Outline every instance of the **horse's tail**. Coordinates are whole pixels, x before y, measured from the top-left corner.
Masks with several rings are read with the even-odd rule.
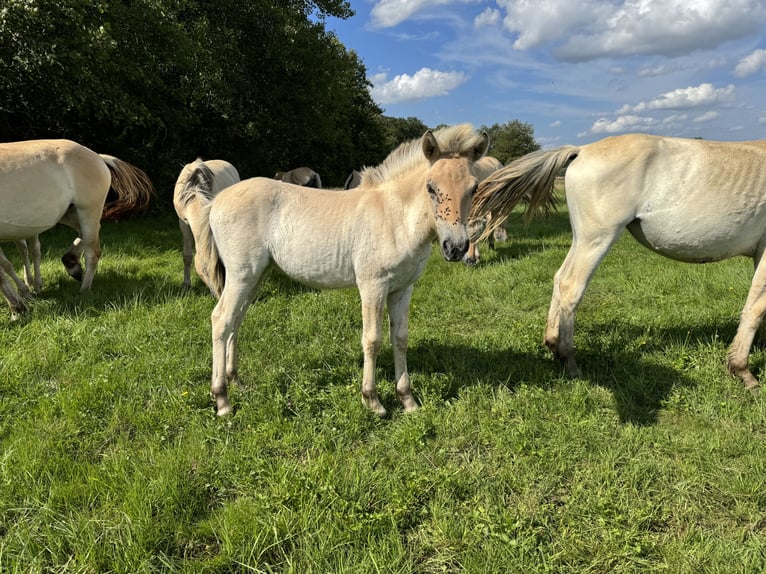
[[[152,198],[156,195],[152,182],[145,172],[134,166],[124,161],[109,155],[99,154],[111,173],[111,185],[105,203],[102,215],[103,219],[115,221],[129,215],[140,214],[146,211]]]
[[[197,272],[216,298],[220,297],[225,281],[225,268],[220,258],[213,234],[209,222],[209,214],[215,194],[213,189],[214,175],[211,169],[201,160],[196,160],[194,168],[190,171],[180,194],[180,200],[186,204],[196,200],[200,207],[200,227],[194,230],[196,247],[195,266]]]
[[[485,240],[499,227],[503,225],[515,207],[522,201],[526,203],[525,218],[526,223],[538,212],[548,213],[557,206],[553,188],[556,176],[578,155],[580,147],[566,146],[555,150],[545,150],[533,152],[513,161],[506,166],[494,172],[481,182],[474,198],[471,216],[476,218],[491,212],[492,218],[480,237]]]

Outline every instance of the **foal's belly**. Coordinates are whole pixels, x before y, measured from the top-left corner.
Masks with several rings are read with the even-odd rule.
[[[766,222],[763,217],[720,214],[716,217],[687,211],[679,216],[672,214],[652,214],[637,218],[626,227],[641,244],[652,250],[669,258],[681,261],[697,263],[718,261],[737,256],[753,256],[766,231]]]

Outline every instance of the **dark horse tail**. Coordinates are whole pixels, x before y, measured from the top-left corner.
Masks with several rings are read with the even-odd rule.
[[[225,282],[225,268],[219,254],[209,222],[209,214],[214,197],[213,190],[213,173],[210,169],[200,158],[194,162],[194,166],[184,184],[179,198],[186,204],[195,201],[199,201],[201,216],[201,227],[196,233],[195,240],[196,244],[195,265],[197,272],[216,298],[220,298]]]
[[[106,163],[111,175],[111,183],[102,214],[102,219],[116,221],[130,215],[135,215],[145,213],[151,200],[157,194],[147,174],[138,168],[124,161],[109,155],[100,154],[101,159]]]
[[[556,176],[576,158],[580,148],[573,146],[566,146],[559,149],[536,151],[515,160],[504,167],[494,172],[481,182],[473,201],[471,218],[480,217],[488,213],[493,214],[480,239],[486,239],[499,227],[503,225],[514,209],[521,202],[526,203],[525,220],[540,212],[548,212],[555,208],[556,200],[553,187]]]

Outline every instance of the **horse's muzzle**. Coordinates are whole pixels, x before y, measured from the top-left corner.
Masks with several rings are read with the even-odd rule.
[[[468,249],[469,245],[468,239],[458,242],[447,239],[441,242],[441,249],[444,259],[452,262],[461,261]]]

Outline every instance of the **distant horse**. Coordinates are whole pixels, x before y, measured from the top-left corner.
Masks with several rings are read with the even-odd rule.
[[[273,179],[305,187],[318,188],[322,188],[322,183],[319,174],[310,168],[306,167],[301,167],[285,172],[277,172]]]
[[[754,258],[755,272],[736,335],[728,352],[728,370],[740,378],[748,390],[760,385],[748,368],[748,358],[754,335],[766,311],[766,141],[732,143],[633,134],[608,138],[583,146],[571,146],[528,154],[496,172],[483,183],[475,205],[477,212],[491,210],[497,217],[492,220],[492,226],[501,224],[524,195],[529,194],[528,215],[551,203],[553,180],[560,170],[566,168],[565,186],[573,237],[571,248],[554,278],[553,294],[548,315],[545,342],[573,377],[580,374],[574,355],[573,335],[576,309],[598,265],[625,228],[644,246],[671,259],[694,263],[718,261],[740,255]]]
[[[196,200],[194,195],[186,193],[186,189],[202,184],[213,196],[218,194],[222,189],[240,181],[239,173],[233,165],[227,161],[215,159],[205,161],[198,159],[183,167],[175,184],[173,200],[175,210],[179,218],[179,224],[183,239],[183,251],[184,273],[183,286],[191,287],[190,267],[194,256],[194,249],[198,232],[202,224],[200,202]],[[195,265],[197,272],[206,284],[208,284],[204,271],[199,265]]]
[[[0,241],[15,241],[31,239],[60,222],[74,228],[80,235],[61,259],[69,275],[82,282],[80,292],[89,292],[101,252],[99,237],[101,217],[118,218],[127,212],[144,209],[154,192],[148,177],[141,170],[112,156],[100,155],[81,145],[68,140],[32,140],[0,144],[0,211],[3,215],[0,222]],[[4,275],[0,273],[0,286],[12,311],[23,312],[26,308],[23,299],[14,293]],[[105,202],[111,188],[116,198],[105,206]],[[85,273],[79,260],[84,251]]]
[[[361,184],[361,172],[357,170],[353,170],[347,177],[344,183],[343,190],[348,190],[357,187]]]
[[[480,259],[480,255],[478,245],[478,241],[492,216],[490,212],[480,217],[473,218],[469,221],[468,228],[469,236],[471,240],[470,246],[463,259],[464,263],[470,266],[478,265]],[[502,161],[488,155],[483,157],[475,163],[473,169],[478,181],[480,182],[487,178],[490,174],[503,167]],[[490,234],[488,238],[488,242],[491,249],[494,249],[496,239],[503,242],[507,237],[504,227],[500,226],[495,229],[494,233]]]
[[[383,417],[387,412],[377,397],[375,378],[376,362],[381,346],[384,305],[388,307],[395,368],[396,392],[406,411],[417,409],[406,365],[409,306],[414,283],[424,270],[436,237],[445,260],[459,262],[469,245],[466,225],[477,181],[470,167],[487,151],[489,140],[486,132],[478,133],[466,124],[425,133],[422,138],[401,145],[378,167],[365,169],[362,185],[345,193],[308,189],[264,178],[247,179],[226,189],[212,199],[200,187],[187,191],[201,197],[209,226],[199,232],[198,253],[207,257],[213,290],[221,295],[211,317],[213,353],[212,388],[219,416],[232,412],[226,384],[238,382],[237,335],[248,307],[266,271],[273,265],[295,280],[318,289],[357,287],[361,297],[363,330],[362,343],[364,360],[362,390],[362,403]]]

